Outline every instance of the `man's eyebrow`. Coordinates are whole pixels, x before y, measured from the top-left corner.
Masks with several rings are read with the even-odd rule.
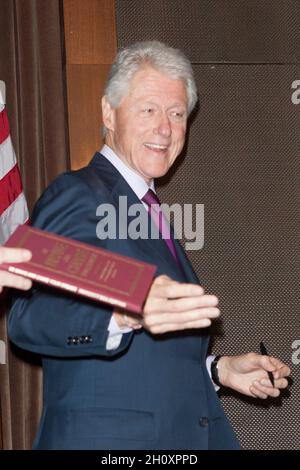
[[[177,103],[175,104],[174,104],[169,107],[168,108],[168,109],[177,108],[183,108],[185,110],[187,109],[187,105],[182,103]]]

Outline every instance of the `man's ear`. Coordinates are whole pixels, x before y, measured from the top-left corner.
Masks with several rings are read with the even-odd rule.
[[[115,113],[114,109],[110,104],[107,99],[106,96],[103,96],[101,101],[102,109],[102,117],[103,123],[106,128],[106,129],[111,130],[113,131],[115,126]]]

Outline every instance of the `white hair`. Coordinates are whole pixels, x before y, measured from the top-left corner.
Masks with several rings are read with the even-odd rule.
[[[161,42],[157,41],[144,41],[135,43],[119,52],[111,68],[106,85],[104,93],[107,100],[113,108],[117,108],[123,98],[128,92],[131,81],[136,72],[144,66],[148,65],[160,72],[173,79],[182,80],[186,88],[188,103],[188,114],[192,111],[197,101],[197,89],[191,64],[183,52],[178,49],[172,48]],[[104,127],[104,136],[107,130]]]

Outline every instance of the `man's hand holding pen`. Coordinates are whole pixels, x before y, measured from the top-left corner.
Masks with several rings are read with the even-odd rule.
[[[269,356],[269,355],[265,346],[263,342],[260,342],[260,352],[262,355]],[[275,386],[274,381],[274,377],[272,372],[268,371],[268,376],[273,387]]]
[[[220,383],[224,386],[231,388],[238,392],[252,397],[264,399],[271,397],[278,397],[280,394],[280,390],[285,388],[289,385],[287,378],[290,374],[290,368],[278,359],[264,354],[262,355],[251,352],[240,356],[222,356],[218,363],[218,371]],[[271,373],[274,380],[274,386],[270,380],[269,373]]]

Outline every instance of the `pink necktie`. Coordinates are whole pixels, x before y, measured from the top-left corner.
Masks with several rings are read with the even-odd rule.
[[[142,198],[142,202],[143,200],[148,206],[148,211],[151,217],[155,224],[158,228],[170,251],[179,265],[179,260],[178,260],[173,239],[171,238],[169,225],[165,219],[164,215],[160,207],[160,202],[156,194],[150,189],[146,193]]]

